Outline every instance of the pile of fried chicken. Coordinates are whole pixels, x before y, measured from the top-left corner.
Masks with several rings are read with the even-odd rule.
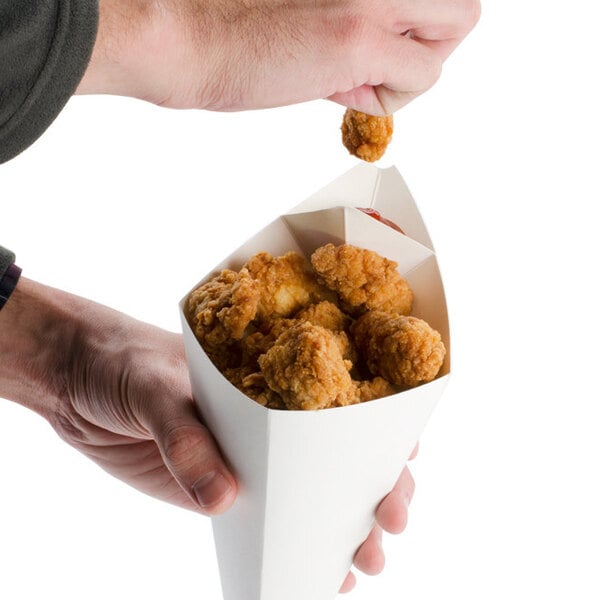
[[[301,255],[293,251],[277,258],[264,251],[252,256],[239,271],[226,269],[191,292],[185,306],[186,318],[207,355],[230,382],[248,396],[267,408],[305,410],[344,406],[383,397],[434,379],[442,366],[446,351],[440,335],[424,321],[411,315],[414,294],[407,282],[399,273],[397,263],[369,250],[347,244],[339,245],[328,244],[316,249],[309,262]]]

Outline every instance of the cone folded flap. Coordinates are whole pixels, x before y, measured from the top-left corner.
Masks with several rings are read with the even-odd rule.
[[[392,396],[360,404],[317,411],[288,411],[267,409],[245,396],[221,375],[198,344],[183,314],[184,299],[180,305],[186,353],[194,396],[203,417],[231,465],[239,484],[239,495],[230,511],[212,519],[224,600],[333,600],[348,571],[356,550],[372,528],[376,506],[392,488],[442,392],[449,372],[449,352],[437,380]],[[293,249],[308,256],[322,243],[347,243],[370,249],[398,263],[400,272],[410,283],[415,295],[414,313],[440,332],[449,351],[449,329],[443,288],[431,241],[409,191],[395,168],[382,170],[369,165],[360,165],[263,229],[220,264],[206,278],[223,268],[239,269],[251,255],[264,250],[278,256]],[[355,208],[372,208],[401,227],[406,236]]]

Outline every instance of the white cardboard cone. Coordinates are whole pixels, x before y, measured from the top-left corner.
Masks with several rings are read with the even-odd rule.
[[[202,415],[232,467],[240,486],[234,506],[225,514],[212,519],[224,600],[333,600],[349,569],[355,552],[372,527],[376,506],[393,486],[443,390],[449,373],[449,352],[438,379],[405,392],[359,405],[315,411],[283,411],[264,408],[238,391],[216,369],[197,342],[183,314],[183,299],[181,309],[185,345],[194,396]],[[266,227],[214,269],[238,268],[253,254],[264,249],[277,256],[293,249],[309,255],[319,244],[345,242],[371,249],[399,263],[399,271],[408,279],[415,293],[414,315],[425,319],[440,332],[449,350],[449,332],[443,287],[431,241],[409,191],[396,170],[360,165]],[[399,225],[407,235],[401,234],[353,207],[371,207]]]

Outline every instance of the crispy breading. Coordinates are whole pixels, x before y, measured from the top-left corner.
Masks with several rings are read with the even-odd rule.
[[[398,392],[398,388],[381,377],[376,377],[370,380],[358,381],[354,381],[358,402],[364,402],[392,395]]]
[[[357,401],[353,383],[349,373],[352,364],[343,358],[334,334],[325,328],[306,322],[300,322],[287,329],[267,352],[259,357],[258,361],[266,382],[270,388],[281,396],[287,408],[307,410],[320,409],[336,406],[343,406]]]
[[[297,322],[296,319],[278,318],[262,322],[259,329],[250,332],[240,341],[240,345],[242,352],[242,363],[245,365],[258,365],[257,360],[260,355],[268,351],[282,333]]]
[[[413,294],[408,282],[398,273],[396,262],[381,256],[376,252],[347,244],[337,246],[327,244],[316,249],[311,258],[312,264],[319,277],[327,287],[337,292],[343,308],[352,315],[359,315],[368,310],[380,310],[402,314],[409,314],[412,308]]]
[[[405,315],[411,310],[413,297],[410,287],[398,272],[396,263],[372,251],[345,244],[338,246],[328,244],[317,249],[310,258],[313,268],[295,251],[275,258],[264,251],[251,257],[239,273],[226,269],[191,292],[186,303],[185,314],[197,338],[211,359],[229,381],[245,394],[268,409],[321,409],[358,403],[380,398],[431,380],[437,375],[445,357],[445,348],[438,333],[424,321]]]
[[[446,351],[439,332],[430,327],[428,323],[416,317],[390,314],[382,311],[370,311],[361,316],[351,327],[355,342],[360,353],[373,375],[378,375],[395,384],[404,387],[412,387],[433,380],[438,373],[443,363]]]
[[[259,330],[252,332],[241,340],[241,344],[244,364],[253,364],[261,354],[266,353],[283,332],[297,323],[305,321],[325,328],[333,332],[343,357],[354,363],[357,359],[358,353],[352,341],[344,330],[350,325],[351,319],[346,315],[334,304],[328,301],[323,301],[316,304],[312,304],[301,310],[292,318],[278,318],[263,322]]]
[[[223,371],[223,375],[235,386],[243,393],[263,406],[276,409],[285,409],[286,407],[281,398],[278,394],[269,388],[262,373],[248,366],[227,369]]]
[[[239,273],[226,269],[191,292],[186,302],[186,316],[194,333],[213,362],[221,369],[231,366],[236,352],[234,346],[236,341],[242,338],[247,326],[255,318],[260,296],[260,289],[258,284],[250,275],[247,269],[242,269]]]
[[[367,162],[373,162],[379,160],[385,152],[393,134],[393,116],[391,115],[381,117],[369,115],[348,107],[344,114],[341,128],[343,144],[351,154]]]
[[[305,320],[333,331],[343,331],[350,325],[351,318],[344,314],[336,304],[325,299],[324,301],[311,305],[298,312],[295,316],[296,319]]]
[[[291,251],[280,257],[274,257],[267,252],[261,252],[251,257],[245,266],[252,277],[256,282],[260,291],[260,295],[256,315],[257,321],[264,321],[279,317],[287,317],[309,304],[326,298],[331,294],[319,284],[304,257],[296,252]]]
[[[346,332],[351,322],[351,318],[340,310],[338,306],[332,302],[326,300],[315,304],[311,305],[297,313],[294,320],[304,320],[334,332],[335,337],[341,352],[344,359],[350,360],[353,364],[356,362],[358,354],[354,344]]]

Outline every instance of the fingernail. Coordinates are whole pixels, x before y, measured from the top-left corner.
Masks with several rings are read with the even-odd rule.
[[[227,479],[218,471],[212,471],[199,479],[192,487],[194,493],[201,507],[207,509],[215,505],[231,491],[231,485]]]
[[[408,509],[410,505],[412,499],[411,496],[410,496],[406,494],[402,494],[402,499],[404,506]]]

